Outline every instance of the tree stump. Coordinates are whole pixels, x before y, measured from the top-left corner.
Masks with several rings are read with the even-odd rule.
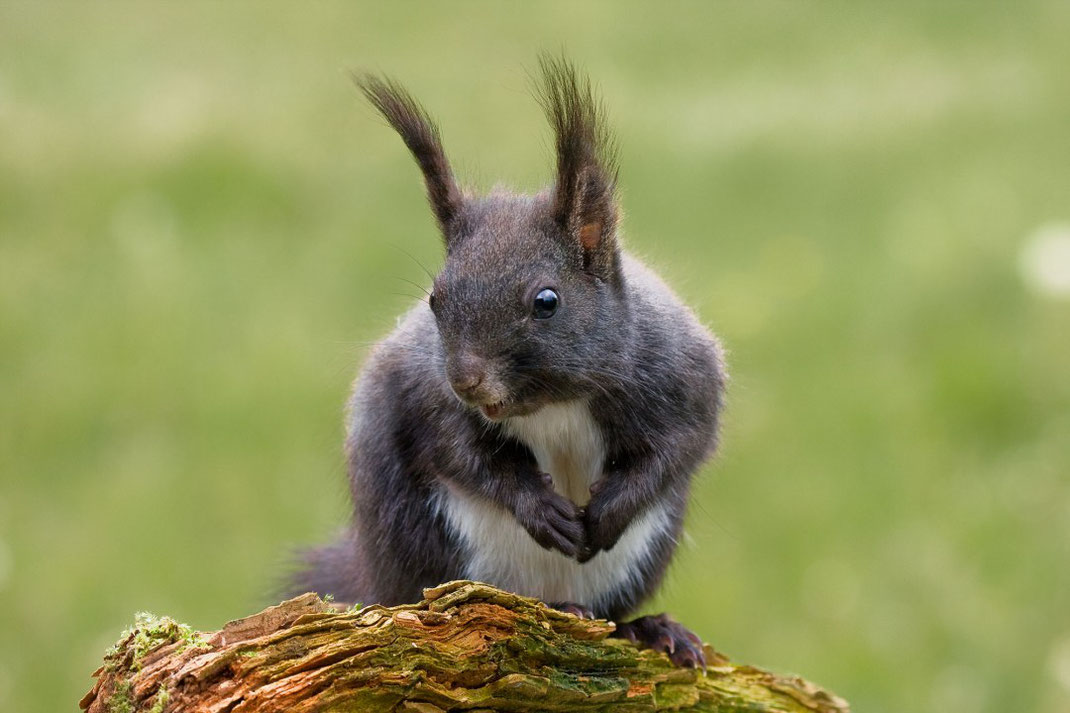
[[[622,711],[663,711],[847,713],[848,703],[800,678],[773,674],[751,666],[734,664],[707,645],[708,671],[673,667],[666,655],[617,639],[607,639],[615,625],[603,620],[586,620],[548,608],[536,600],[511,594],[482,583],[455,581],[424,591],[425,600],[408,606],[349,608],[306,594],[227,625],[218,632],[198,633],[170,619],[143,615],[106,656],[92,689],[79,704],[90,713],[178,712],[219,713],[336,711],[438,713],[449,711]]]

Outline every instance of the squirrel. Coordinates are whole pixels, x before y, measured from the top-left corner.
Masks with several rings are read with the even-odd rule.
[[[429,202],[445,245],[445,259],[427,300],[412,308],[368,357],[347,405],[346,453],[353,508],[351,524],[336,543],[304,552],[291,591],[329,594],[341,601],[393,604],[419,600],[422,588],[455,579],[474,579],[540,599],[571,614],[617,621],[616,635],[668,653],[676,665],[706,666],[700,639],[665,614],[623,621],[660,583],[679,539],[693,474],[715,450],[726,379],[721,345],[655,273],[620,247],[616,147],[591,81],[564,58],[542,56],[536,94],[555,135],[556,177],[551,187],[535,195],[471,194],[457,186],[437,126],[424,108],[395,80],[377,75],[353,76],[362,93],[401,137],[422,171]]]

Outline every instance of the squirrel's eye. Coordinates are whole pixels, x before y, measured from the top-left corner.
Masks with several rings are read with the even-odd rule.
[[[546,319],[550,317],[555,313],[559,303],[559,299],[557,294],[553,289],[545,288],[538,292],[534,299],[533,314],[536,319]]]
[[[436,305],[436,300],[435,295],[436,294],[432,293],[428,295],[428,304],[430,309],[434,312]]]

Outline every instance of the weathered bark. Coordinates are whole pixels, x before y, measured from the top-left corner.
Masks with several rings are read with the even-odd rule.
[[[733,664],[707,646],[708,672],[674,667],[665,655],[608,636],[614,624],[582,619],[550,609],[534,600],[473,582],[453,582],[425,591],[425,600],[417,604],[344,610],[309,593],[230,624],[215,633],[197,634],[171,620],[142,617],[107,656],[93,688],[79,704],[91,713],[202,712],[410,711],[416,713],[452,711],[777,711],[797,713],[840,713],[849,710],[845,701],[799,678],[775,675],[753,667]]]

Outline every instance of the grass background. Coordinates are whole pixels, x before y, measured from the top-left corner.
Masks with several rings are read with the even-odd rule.
[[[265,605],[287,547],[326,540],[346,515],[340,408],[366,345],[387,332],[426,277],[414,260],[439,265],[440,248],[415,169],[400,142],[358,99],[344,72],[357,66],[387,70],[405,81],[440,120],[448,149],[469,183],[534,190],[549,178],[548,135],[525,78],[539,50],[564,48],[600,82],[622,145],[627,244],[659,269],[727,343],[734,378],[721,455],[703,473],[689,520],[690,538],[657,602],[737,659],[806,675],[849,698],[857,711],[1067,711],[1070,700],[1070,301],[1037,287],[1020,265],[1032,235],[1070,220],[1070,4],[619,3],[275,4],[7,3],[0,15],[0,710],[72,710],[102,653],[139,609],[166,613],[208,630]]]

